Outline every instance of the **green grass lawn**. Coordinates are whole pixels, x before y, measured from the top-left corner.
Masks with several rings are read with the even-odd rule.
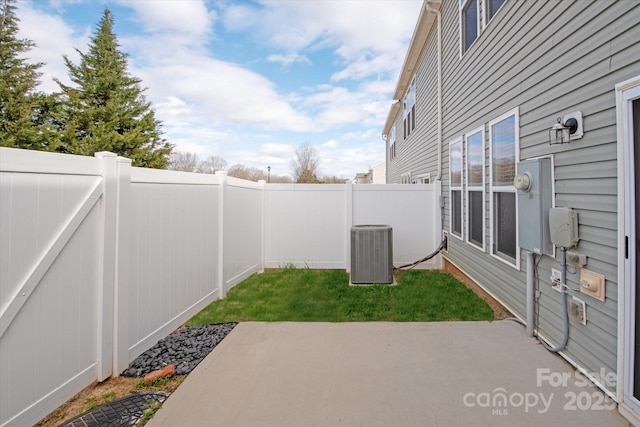
[[[189,325],[245,321],[322,321],[333,322],[356,321],[418,321],[493,320],[493,312],[488,304],[450,275],[437,271],[413,270],[400,272],[398,285],[349,286],[349,275],[343,270],[320,270],[285,268],[253,275],[229,291],[225,299],[213,302],[190,320]]]

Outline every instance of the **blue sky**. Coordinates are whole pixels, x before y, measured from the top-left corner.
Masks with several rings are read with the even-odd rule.
[[[75,48],[84,52],[105,7],[109,7],[115,18],[115,31],[122,50],[129,55],[129,73],[142,80],[145,93],[163,124],[164,136],[180,151],[196,153],[202,159],[212,155],[223,157],[230,166],[237,163],[265,169],[269,164],[276,175],[290,175],[290,164],[296,148],[304,143],[314,146],[321,157],[320,174],[349,178],[385,161],[385,149],[381,134],[401,67],[420,11],[422,0],[334,0],[244,1],[222,0],[113,0],[93,1],[71,0],[19,0],[17,14],[20,21],[20,36],[31,39],[37,46],[27,55],[34,61],[44,62],[41,90],[50,92],[58,89],[53,77],[68,83],[68,75],[61,56],[66,55],[75,63],[79,62]]]

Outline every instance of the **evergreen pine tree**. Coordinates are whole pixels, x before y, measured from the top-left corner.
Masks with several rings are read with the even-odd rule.
[[[18,26],[19,19],[15,16],[14,0],[0,0],[0,146],[42,150],[55,149],[49,143],[52,133],[51,124],[47,117],[54,104],[53,99],[36,90],[40,74],[38,70],[42,64],[30,64],[22,55],[30,50],[35,44],[30,40],[17,38]]]
[[[96,152],[109,151],[131,159],[134,166],[157,168],[166,168],[172,147],[160,134],[161,123],[155,117],[155,113],[143,95],[143,90],[139,85],[141,80],[127,74],[127,55],[119,51],[119,45],[113,31],[114,19],[109,9],[105,9],[103,16],[91,41],[87,54],[77,50],[80,55],[80,65],[75,65],[65,55],[64,60],[69,71],[70,80],[78,87],[68,86],[57,80],[62,92],[62,110],[59,118],[61,150],[70,153],[85,155],[92,155]]]

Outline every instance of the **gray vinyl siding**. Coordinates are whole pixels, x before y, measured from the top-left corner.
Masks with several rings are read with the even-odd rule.
[[[578,211],[580,240],[577,250],[588,256],[587,269],[606,275],[606,299],[604,303],[575,291],[568,291],[587,303],[587,326],[571,323],[570,339],[564,354],[588,371],[599,372],[601,368],[616,373],[617,329],[617,150],[615,84],[640,74],[640,1],[507,1],[485,28],[471,47],[460,58],[459,0],[444,0],[441,7],[443,51],[443,104],[442,193],[445,197],[444,229],[449,231],[449,143],[483,125],[485,130],[485,252],[461,240],[450,237],[448,259],[523,318],[525,313],[525,264],[523,251],[520,270],[491,256],[490,245],[489,122],[515,108],[519,109],[520,160],[549,155],[553,156],[555,187],[554,206],[568,206]],[[417,67],[418,83],[418,130],[397,154],[394,178],[407,171],[436,170],[436,109],[425,110],[425,96],[435,95],[435,87],[428,78],[436,74],[437,59],[434,45],[436,38],[435,26]],[[551,268],[559,268],[559,251],[555,259],[545,255],[538,264],[537,275],[540,292],[538,324],[540,333],[556,345],[562,338],[562,327],[560,294],[550,288]],[[573,111],[582,111],[585,134],[583,138],[566,145],[548,145],[548,131],[557,118]],[[567,274],[567,284],[572,288],[578,288],[579,272],[570,267]],[[466,190],[464,199],[463,232],[466,233]]]
[[[438,164],[437,153],[437,62],[430,60],[424,60],[424,58],[436,58],[437,52],[436,38],[430,40],[421,55],[421,61],[426,65],[417,69],[415,74],[416,84],[416,127],[405,140],[403,126],[403,111],[402,106],[395,121],[396,131],[396,158],[388,162],[387,183],[400,183],[402,174],[410,172],[414,178],[420,175],[430,173],[433,181],[437,173]]]

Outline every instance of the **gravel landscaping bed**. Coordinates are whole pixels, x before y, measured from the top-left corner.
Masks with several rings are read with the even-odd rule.
[[[185,326],[180,328],[161,340],[157,344],[135,359],[121,375],[132,377],[140,377],[156,370],[161,369],[170,364],[174,364],[176,375],[184,375],[190,373],[238,323],[230,323],[190,326]]]

